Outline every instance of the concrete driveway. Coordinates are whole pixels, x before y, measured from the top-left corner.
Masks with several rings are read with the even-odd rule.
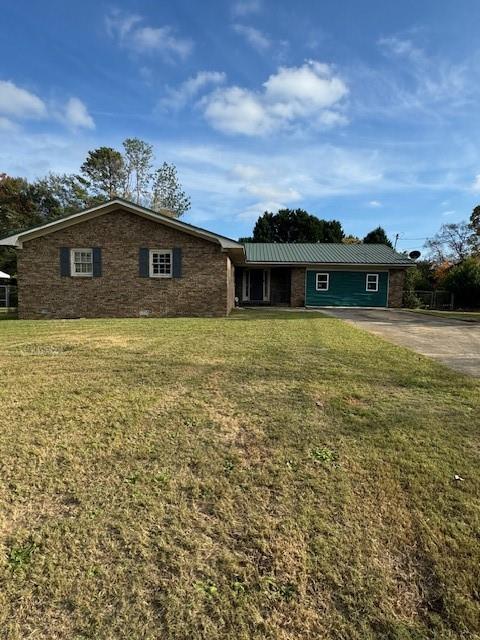
[[[323,312],[354,324],[399,345],[404,346],[422,354],[438,360],[459,371],[475,376],[480,377],[480,324],[471,323],[412,313],[407,311],[378,309],[343,309],[322,309]]]

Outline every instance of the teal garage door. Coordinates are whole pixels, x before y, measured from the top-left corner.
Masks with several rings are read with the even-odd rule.
[[[306,306],[316,307],[321,306],[382,307],[386,307],[388,294],[388,272],[368,271],[344,271],[306,270]]]

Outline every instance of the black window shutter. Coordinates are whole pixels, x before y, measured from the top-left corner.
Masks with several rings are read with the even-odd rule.
[[[70,272],[70,249],[65,247],[60,247],[60,277],[70,277],[71,273]]]
[[[174,278],[178,278],[182,277],[182,249],[177,247],[178,248],[173,248],[172,254],[173,260],[172,271],[172,275]]]
[[[149,248],[139,248],[139,276],[149,278]]]
[[[102,261],[101,248],[92,248],[93,264],[93,277],[102,277]]]

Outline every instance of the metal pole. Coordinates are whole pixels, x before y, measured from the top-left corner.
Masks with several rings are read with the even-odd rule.
[[[394,250],[396,250],[397,244],[397,242],[399,238],[399,233],[396,233],[395,238],[394,246]]]

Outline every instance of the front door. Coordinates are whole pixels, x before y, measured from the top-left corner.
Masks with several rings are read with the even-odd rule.
[[[253,303],[264,303],[270,301],[270,271],[267,269],[245,269],[243,276],[243,300]]]
[[[264,270],[258,269],[250,270],[250,302],[264,302]]]

